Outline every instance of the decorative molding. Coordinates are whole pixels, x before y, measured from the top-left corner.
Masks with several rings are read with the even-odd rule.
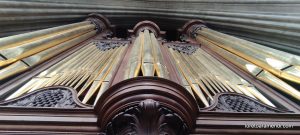
[[[95,110],[98,116],[98,123],[102,132],[108,132],[117,130],[124,133],[125,128],[127,133],[138,133],[136,134],[150,133],[145,129],[151,129],[157,133],[161,133],[165,132],[170,133],[180,131],[184,132],[192,130],[195,123],[196,116],[199,111],[198,106],[192,95],[184,88],[178,84],[166,79],[155,77],[138,77],[134,78],[128,79],[114,85],[104,92],[95,106]],[[121,129],[115,129],[120,126],[117,126],[113,124],[123,123],[125,127]],[[176,125],[172,125],[171,122],[176,123]],[[131,123],[126,127],[126,123]],[[178,127],[184,128],[182,130]]]
[[[134,36],[138,36],[139,33],[142,32],[147,29],[148,30],[152,32],[155,36],[156,37],[158,38],[164,36],[166,32],[165,31],[161,31],[157,24],[155,24],[155,23],[151,21],[145,20],[146,21],[142,21],[136,24],[132,30],[128,30],[129,35]]]
[[[178,52],[183,53],[190,55],[194,53],[199,47],[197,45],[185,43],[167,43],[167,47],[170,48],[174,49],[172,50],[177,50]]]
[[[300,115],[293,113],[246,113],[248,112],[242,113],[233,113],[223,112],[201,111],[198,115],[196,122],[196,127],[191,134],[194,135],[260,135],[264,134],[271,135],[300,135]]]
[[[61,86],[56,86],[52,87],[48,87],[37,90],[17,98],[0,103],[0,106],[17,107],[28,107],[47,108],[88,108],[89,106],[83,104],[77,99],[77,95],[75,91],[72,89],[67,87]]]
[[[207,111],[226,112],[244,112],[263,113],[287,113],[287,111],[280,110],[276,108],[266,105],[252,98],[241,94],[235,93],[220,93],[216,95],[215,94],[214,101],[215,101],[211,107],[205,109],[203,109]]]
[[[201,24],[194,24],[196,25],[192,25],[190,29],[189,27],[189,31],[188,31],[190,36],[194,38],[196,38],[197,34],[198,36],[197,31],[198,31],[202,29],[203,27],[207,27],[205,25]]]
[[[107,18],[100,14],[94,13],[90,13],[92,14],[89,14],[87,19],[86,20],[86,21],[90,21],[93,25],[94,24],[97,30],[97,33],[100,33],[106,31],[104,30],[109,30],[111,31],[114,27]]]
[[[106,51],[112,49],[122,46],[124,46],[130,44],[130,41],[118,40],[94,40],[91,42],[94,42],[98,49],[102,51]]]
[[[172,135],[181,135],[188,134],[188,130],[187,126],[179,115],[170,110],[166,108],[161,106],[160,103],[151,99],[147,99],[140,102],[140,104],[126,109],[115,116],[107,125],[105,133],[108,135],[130,134],[133,135],[167,135],[165,134]]]
[[[187,21],[189,22],[185,23],[185,25],[180,29],[177,30],[182,34],[181,39],[182,40],[187,40],[182,38],[184,37],[185,38],[187,37],[185,36],[186,34],[188,38],[190,38],[194,39],[196,37],[198,29],[199,30],[201,30],[202,27],[206,27],[205,22],[204,22],[201,20],[190,20],[192,21]]]

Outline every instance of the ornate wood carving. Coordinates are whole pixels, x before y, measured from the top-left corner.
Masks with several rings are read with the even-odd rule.
[[[161,106],[158,102],[151,99],[147,99],[139,103],[141,104],[126,109],[115,116],[108,124],[106,128],[106,134],[109,135],[129,134],[134,135],[171,135],[180,135],[187,134],[188,129],[187,126],[179,115],[170,110],[166,108]]]
[[[115,131],[122,133],[143,134],[183,134],[192,129],[195,123],[196,114],[199,110],[196,101],[189,92],[180,85],[171,81],[162,78],[152,77],[138,77],[125,80],[111,87],[101,96],[96,105],[95,108],[98,115],[98,122],[102,131],[108,134],[117,134]]]
[[[203,27],[206,27],[205,23],[203,21],[199,20],[192,20],[188,22],[182,27],[182,28],[178,30],[182,35],[181,37],[181,41],[182,39],[183,41],[188,40],[184,38],[195,38],[195,35],[198,33],[195,33]]]
[[[194,53],[199,47],[197,45],[186,43],[167,43],[168,48],[172,48],[173,50],[177,50],[179,52],[184,53],[190,55]]]
[[[157,38],[160,37],[164,36],[166,32],[165,31],[161,31],[160,29],[154,22],[145,20],[146,21],[142,21],[138,23],[134,26],[133,30],[128,30],[129,34],[129,35],[133,36],[137,36],[138,34],[146,29],[152,32]]]
[[[235,93],[219,93],[214,97],[215,101],[213,105],[207,109],[204,109],[208,111],[227,112],[246,112],[265,113],[282,113],[286,112],[264,104],[252,98],[241,94]]]
[[[100,14],[94,13],[90,13],[92,14],[89,14],[87,19],[85,20],[89,21],[96,26],[97,32],[98,33],[104,32],[106,30],[112,30],[114,27],[107,18]]]
[[[121,46],[125,46],[125,45],[130,43],[130,41],[118,40],[95,40],[91,42],[94,42],[96,44],[97,48],[101,50],[101,51],[105,51],[107,50],[116,48]]]
[[[58,86],[54,87],[48,87],[37,90],[22,96],[18,98],[6,101],[0,103],[0,106],[23,107],[36,107],[65,108],[86,108],[90,106],[83,105],[79,100],[78,102],[76,91],[75,93],[73,89],[66,87],[61,86]]]

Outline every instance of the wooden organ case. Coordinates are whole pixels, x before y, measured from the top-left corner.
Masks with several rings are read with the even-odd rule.
[[[158,135],[215,134],[300,134],[300,109],[299,104],[300,92],[286,81],[300,84],[300,57],[228,35],[211,29],[202,20],[191,20],[178,30],[180,34],[180,41],[166,41],[165,36],[166,32],[161,30],[158,25],[151,21],[142,21],[136,24],[132,30],[128,30],[127,38],[115,38],[115,26],[110,23],[108,19],[99,14],[90,14],[86,20],[77,23],[6,37],[0,39],[0,114],[0,134],[86,134],[121,135],[125,134]]]

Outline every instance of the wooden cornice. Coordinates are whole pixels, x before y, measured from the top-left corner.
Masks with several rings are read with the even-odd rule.
[[[284,134],[285,135],[289,134],[290,135],[296,135],[300,134],[300,114],[282,113],[237,113],[215,112],[199,112],[196,122],[196,127],[191,134],[203,135],[212,134],[219,134],[226,135],[224,134],[238,135],[242,134],[247,135],[259,134],[280,135]]]

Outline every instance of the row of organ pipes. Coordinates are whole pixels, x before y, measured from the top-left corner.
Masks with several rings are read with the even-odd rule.
[[[300,66],[299,68],[300,61],[300,57],[295,55],[274,49],[251,42],[231,36],[215,31],[206,27],[202,27],[196,31],[195,37],[198,43],[209,48],[237,66],[254,76],[258,79],[270,85],[291,96],[300,101],[300,92],[281,79],[288,80],[295,83],[300,83]]]
[[[177,74],[181,84],[198,102],[200,107],[208,107],[213,103],[215,94],[226,92],[232,92],[246,95],[272,107],[279,107],[274,103],[274,99],[266,94],[226,66],[201,48],[203,46],[210,49],[243,70],[280,91],[285,93],[294,98],[298,103],[300,99],[300,92],[282,80],[287,80],[299,84],[300,80],[299,63],[300,57],[289,53],[280,51],[218,32],[208,28],[201,21],[192,30],[188,30],[187,33],[194,43],[180,42],[167,42],[160,37],[153,30],[146,27],[121,45],[106,48],[102,46],[113,44],[121,39],[94,38],[102,34],[108,27],[100,28],[104,23],[96,24],[100,21],[90,21],[96,19],[88,19],[82,22],[57,27],[6,37],[0,39],[0,80],[3,84],[19,74],[32,68],[71,48],[76,47],[79,43],[81,48],[57,63],[50,66],[45,70],[39,73],[16,88],[10,90],[9,94],[2,100],[10,100],[44,87],[60,85],[70,87],[77,91],[78,98],[85,104],[95,105],[103,93],[112,85],[115,75],[119,69],[121,63],[126,65],[124,75],[120,81],[140,76],[153,76],[173,80],[170,74]],[[170,65],[165,64],[168,59],[176,73],[170,71]],[[125,54],[129,55],[127,62],[123,63]],[[167,55],[169,59],[164,58]]]

